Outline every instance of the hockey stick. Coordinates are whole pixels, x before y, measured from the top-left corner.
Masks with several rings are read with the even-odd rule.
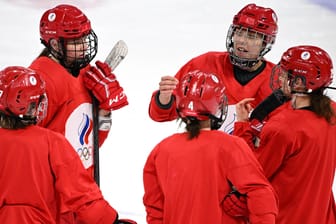
[[[94,171],[94,179],[96,182],[99,187],[100,185],[100,179],[99,158],[99,140],[98,136],[99,132],[99,103],[97,99],[92,94],[92,99],[93,129],[93,149]],[[105,60],[105,64],[106,62],[110,67],[113,72],[115,69],[126,56],[128,52],[128,48],[126,44],[123,40],[119,40],[114,46],[110,52]]]

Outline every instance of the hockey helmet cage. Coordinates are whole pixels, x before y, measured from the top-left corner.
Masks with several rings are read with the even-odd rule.
[[[276,14],[271,8],[267,8],[259,6],[255,4],[248,4],[243,8],[234,16],[232,24],[230,27],[227,35],[226,44],[227,51],[230,53],[230,57],[232,64],[236,65],[242,68],[249,68],[253,66],[267,53],[271,50],[273,45],[275,41],[278,30],[278,19]],[[240,30],[242,29],[259,34],[263,37],[263,45],[257,58],[253,58],[249,59],[241,58],[234,54],[234,45],[233,36],[236,30]]]
[[[46,114],[47,106],[47,98],[45,92],[45,83],[35,71],[28,68],[23,67],[19,66],[10,66],[0,71],[0,110],[4,113],[9,115],[13,115],[19,117],[24,120],[26,119],[30,120],[33,119],[37,122],[43,119]]]
[[[41,18],[40,23],[40,35],[41,41],[55,58],[58,59],[61,64],[70,71],[72,75],[76,77],[79,75],[79,71],[90,63],[96,55],[98,50],[98,39],[91,27],[90,21],[83,12],[74,6],[62,4],[46,11]],[[51,44],[50,40],[56,40],[57,44]],[[66,47],[71,44],[71,48]]]
[[[195,70],[185,75],[179,83],[177,89],[176,96],[176,100],[177,110],[181,118],[193,117],[199,120],[204,120],[211,119],[212,123],[213,129],[219,129],[226,117],[227,109],[227,102],[225,94],[225,87],[223,83],[218,76],[214,74],[210,74],[204,73],[198,70]]]

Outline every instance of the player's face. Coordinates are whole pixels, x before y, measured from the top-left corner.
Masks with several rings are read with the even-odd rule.
[[[44,95],[40,97],[40,101],[37,109],[37,122],[40,122],[41,121],[46,117],[47,113],[48,103],[48,99],[46,94],[44,94]]]
[[[246,28],[240,27],[241,28],[236,28],[233,35],[234,50],[234,54],[240,58],[253,59],[258,57],[263,46],[263,43],[264,35],[255,31]]]
[[[67,41],[66,46],[67,51],[67,55],[66,55],[68,59],[74,59],[74,60],[78,59],[82,59],[85,57],[87,50],[89,47],[89,42],[87,36],[84,37],[72,40]]]
[[[306,92],[305,78],[300,76],[296,76],[292,78],[290,82],[290,86],[293,91],[298,92],[304,92],[302,93]]]
[[[38,102],[36,100],[29,103],[25,116],[32,118],[36,118],[37,123],[38,123],[43,119],[45,118],[47,111],[47,107],[48,101],[46,95],[46,94],[40,96]]]

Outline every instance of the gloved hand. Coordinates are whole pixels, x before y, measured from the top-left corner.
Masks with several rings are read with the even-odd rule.
[[[235,217],[248,217],[249,212],[248,211],[246,195],[240,194],[237,190],[233,189],[230,193],[225,196],[223,204],[224,211],[229,215]]]
[[[129,219],[119,219],[113,224],[136,224],[138,223],[134,221]]]
[[[110,111],[111,110],[116,110],[128,105],[127,97],[119,83],[116,79],[115,75],[112,72],[110,67],[105,63],[98,61],[96,63],[96,67],[92,66],[84,75],[84,83],[87,88],[92,91],[94,95],[100,103],[99,108]]]

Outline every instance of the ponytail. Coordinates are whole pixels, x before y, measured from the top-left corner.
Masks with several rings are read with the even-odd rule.
[[[195,138],[199,136],[201,128],[201,125],[200,120],[199,120],[194,117],[186,117],[184,118],[180,118],[182,122],[184,122],[186,125],[186,129],[189,135],[188,134],[188,139],[190,140]]]
[[[332,125],[336,124],[336,116],[335,111],[332,106],[332,100],[327,96],[323,94],[324,90],[325,89],[319,89],[317,90],[316,90],[310,94],[311,99],[311,103],[312,111],[320,117],[323,117],[326,121]]]

